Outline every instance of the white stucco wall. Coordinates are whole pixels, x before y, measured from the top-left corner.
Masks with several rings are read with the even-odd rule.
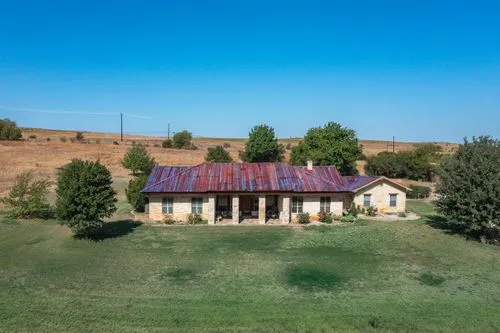
[[[364,194],[371,194],[371,205],[375,207],[381,212],[390,213],[404,212],[406,209],[406,193],[404,189],[398,186],[394,185],[387,180],[381,179],[381,180],[361,190],[355,194],[354,198],[354,202],[356,206],[363,207],[364,203]],[[396,207],[390,207],[390,194],[397,194],[397,203]]]

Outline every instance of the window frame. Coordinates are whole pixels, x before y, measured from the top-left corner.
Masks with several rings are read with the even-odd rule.
[[[389,194],[389,207],[394,208],[398,207],[397,206],[398,194],[396,193],[393,193]],[[394,197],[394,201],[392,200]]]
[[[368,208],[372,206],[372,194],[364,194],[363,201],[363,206],[364,208]],[[367,197],[369,199],[368,202],[368,206],[367,203],[367,199],[366,201]]]
[[[162,213],[165,214],[173,214],[174,212],[174,198],[172,197],[163,197],[162,200]]]
[[[292,198],[291,211],[294,215],[295,214],[303,213],[303,201],[304,203],[303,197],[299,196],[295,196],[293,197]]]
[[[195,214],[200,215],[203,213],[203,198],[201,197],[192,197],[191,200],[191,214]]]
[[[320,197],[320,212],[323,213],[330,213],[331,211],[331,197],[327,196],[324,196]]]

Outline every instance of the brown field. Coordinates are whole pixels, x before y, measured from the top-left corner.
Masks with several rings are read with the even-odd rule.
[[[207,148],[226,143],[230,144],[228,150],[234,159],[238,160],[238,152],[244,148],[245,139],[197,138],[193,140],[198,149],[192,150],[162,149],[160,144],[165,138],[152,136],[126,135],[122,144],[119,134],[84,132],[85,143],[71,142],[70,138],[75,138],[75,131],[64,131],[24,128],[23,133],[24,141],[0,141],[0,196],[5,195],[8,189],[13,183],[16,175],[24,171],[32,170],[37,177],[47,177],[53,183],[58,169],[73,158],[78,158],[94,160],[98,159],[109,168],[115,179],[126,181],[129,177],[128,172],[119,164],[122,157],[133,141],[147,144],[149,152],[159,164],[186,165],[192,165],[203,162]],[[392,142],[371,140],[360,140],[365,154],[372,155],[392,148]],[[411,150],[415,143],[401,142],[396,142],[396,151]],[[456,148],[456,144],[446,143],[439,143],[447,153]],[[285,144],[290,143],[294,145],[298,143],[300,139],[284,139],[280,142]],[[361,160],[358,165],[361,173],[365,170]],[[61,137],[66,137],[68,142],[61,142]],[[120,143],[117,145],[113,144],[114,140]],[[28,139],[34,134],[36,138]]]

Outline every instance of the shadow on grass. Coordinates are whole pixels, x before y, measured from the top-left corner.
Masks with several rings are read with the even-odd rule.
[[[323,290],[327,291],[343,283],[348,279],[336,274],[313,266],[305,265],[301,266],[296,266],[290,267],[287,271],[287,283],[291,286],[297,287],[305,291],[316,291]]]
[[[122,237],[131,233],[135,230],[135,228],[139,227],[142,223],[136,221],[128,220],[121,220],[117,221],[108,222],[104,223],[103,227],[90,235],[84,236],[75,236],[75,238],[80,239],[87,239],[95,241],[101,241],[107,239]]]
[[[429,215],[427,219],[426,223],[430,226],[437,229],[443,230],[446,234],[455,235],[460,235],[464,237],[468,240],[480,241],[481,242],[493,244],[499,244],[500,240],[500,235],[497,229],[482,229],[472,230],[465,225],[464,224],[456,223],[443,216],[437,215]]]

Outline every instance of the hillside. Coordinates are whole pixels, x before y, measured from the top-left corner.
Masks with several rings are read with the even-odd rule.
[[[134,141],[148,145],[148,150],[158,163],[162,164],[185,165],[191,165],[203,162],[207,148],[227,143],[231,146],[227,149],[236,161],[238,157],[238,152],[244,148],[245,139],[231,138],[194,138],[194,144],[199,148],[195,150],[188,150],[166,149],[161,148],[161,143],[165,138],[152,136],[128,135],[124,136],[124,142],[120,142],[120,134],[84,132],[85,143],[71,142],[70,138],[75,138],[75,131],[69,131],[23,128],[23,141],[0,141],[0,195],[4,195],[8,189],[12,185],[16,175],[23,171],[33,170],[37,177],[47,177],[54,182],[57,170],[73,158],[92,159],[98,159],[109,168],[115,178],[126,180],[129,176],[127,170],[120,165],[120,161],[126,151]],[[371,140],[360,140],[366,155],[373,155],[392,147],[392,142]],[[396,142],[396,151],[411,150],[414,143],[402,142]],[[447,153],[455,148],[457,144],[439,143]],[[300,139],[282,139],[282,143],[296,145]],[[360,160],[359,167],[363,173],[363,164]],[[62,137],[67,138],[66,142],[61,142]],[[113,143],[115,140],[119,145]]]

